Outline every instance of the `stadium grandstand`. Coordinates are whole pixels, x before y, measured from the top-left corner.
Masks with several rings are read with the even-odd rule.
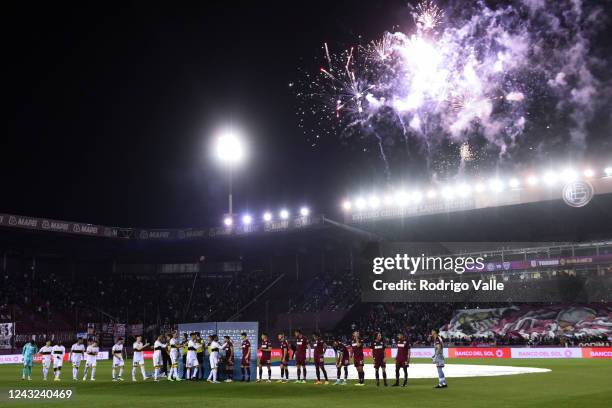
[[[426,343],[429,329],[435,327],[454,344],[567,344],[607,342],[612,318],[605,294],[579,303],[580,299],[569,299],[566,306],[560,303],[462,302],[459,309],[455,303],[363,302],[356,262],[368,245],[399,241],[489,242],[479,251],[488,253],[493,270],[506,282],[539,291],[557,282],[552,277],[582,277],[589,283],[612,275],[611,194],[596,195],[588,206],[575,209],[558,200],[404,218],[345,224],[318,214],[287,221],[284,228],[255,231],[251,233],[210,233],[205,236],[195,230],[143,230],[105,227],[4,214],[0,236],[3,288],[0,304],[0,320],[14,323],[14,334],[4,348],[19,348],[31,336],[62,338],[67,344],[79,333],[98,332],[103,348],[112,345],[114,329],[128,336],[140,332],[151,336],[182,323],[208,321],[259,321],[261,330],[290,332],[297,327],[307,332],[320,331],[327,336],[345,336],[357,328],[368,334],[380,330],[391,339],[399,329],[409,332],[415,344]],[[509,248],[500,243],[513,241],[523,246]]]

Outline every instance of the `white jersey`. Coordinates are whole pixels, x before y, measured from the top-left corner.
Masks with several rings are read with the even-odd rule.
[[[54,368],[57,368],[62,366],[63,365],[63,361],[65,354],[65,347],[62,345],[56,345],[52,347],[53,359],[53,364]]]
[[[173,364],[177,364],[179,357],[179,351],[180,345],[177,339],[173,338],[171,338],[169,342],[170,348],[170,355],[171,363]]]
[[[87,365],[93,367],[97,365],[97,355],[99,352],[99,348],[98,346],[88,345],[86,349],[86,361]]]
[[[161,342],[157,339],[154,344],[153,362],[154,366],[162,366],[163,364],[163,356],[162,351],[166,346],[166,344]]]
[[[221,346],[218,342],[213,340],[209,345],[209,360],[211,368],[211,369],[215,369],[218,367],[219,357],[219,350]]]
[[[199,363],[197,359],[197,349],[201,347],[201,344],[196,341],[190,340],[189,339],[188,345],[188,349],[187,353],[186,362],[187,367],[196,367],[200,364]]]
[[[123,344],[118,343],[114,345],[113,346],[111,350],[113,362],[113,367],[123,366],[124,365],[123,352]]]
[[[85,345],[83,344],[76,343],[71,346],[70,354],[71,362],[78,367],[79,366],[81,361],[83,360],[85,351]]]
[[[52,346],[48,346],[44,345],[39,351],[39,353],[42,357],[42,361],[43,367],[48,368],[50,367],[52,358],[53,347]]]
[[[144,344],[138,341],[133,343],[133,363],[134,365],[141,364],[139,365],[144,365],[144,355],[142,349],[143,351]]]

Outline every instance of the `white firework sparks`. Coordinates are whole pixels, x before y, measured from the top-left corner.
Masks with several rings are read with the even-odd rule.
[[[476,134],[498,149],[500,157],[516,146],[517,137],[522,134],[529,116],[528,107],[535,102],[537,95],[547,94],[557,99],[549,110],[566,115],[572,122],[568,126],[572,141],[581,143],[587,125],[595,110],[595,100],[604,105],[606,100],[599,92],[598,79],[591,73],[589,65],[594,59],[588,56],[588,29],[594,28],[599,9],[565,11],[572,0],[547,1],[519,0],[519,5],[491,8],[479,1],[472,11],[472,15],[449,19],[431,0],[427,0],[416,6],[414,16],[416,29],[413,33],[390,32],[362,47],[352,47],[336,55],[324,44],[324,66],[317,77],[308,76],[302,94],[311,100],[300,112],[303,121],[308,114],[316,116],[316,125],[332,124],[325,134],[358,134],[360,141],[372,136],[377,143],[381,157],[386,158],[383,141],[395,121],[407,142],[409,135],[427,146],[446,140],[468,146],[468,138]],[[462,162],[473,156],[474,151],[461,149]],[[564,48],[542,47],[547,41],[554,43],[564,43]],[[517,7],[528,7],[529,16],[517,11]],[[561,14],[567,27],[557,24]],[[546,142],[543,137],[538,141],[532,140],[530,145]],[[312,99],[320,101],[322,105],[312,104]]]

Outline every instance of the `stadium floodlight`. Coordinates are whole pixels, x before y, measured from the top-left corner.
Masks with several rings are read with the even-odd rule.
[[[562,179],[566,182],[570,182],[575,181],[577,177],[576,173],[573,169],[569,168],[567,168],[563,170],[561,174]]]
[[[504,187],[503,182],[499,179],[492,179],[489,184],[490,190],[497,193],[502,191]]]
[[[310,212],[309,208],[305,206],[300,208],[300,214],[302,217],[306,217],[309,216]]]
[[[484,191],[485,190],[485,186],[482,182],[478,182],[475,186],[475,191],[478,193],[480,193]]]
[[[279,213],[280,218],[284,220],[288,219],[289,217],[289,211],[285,209],[282,209]]]
[[[592,169],[588,168],[586,169],[585,169],[583,173],[585,178],[592,178],[594,175],[594,171]]]
[[[427,195],[427,196],[429,199],[433,199],[436,198],[437,194],[435,190],[431,189],[432,190],[428,190]]]
[[[232,186],[233,168],[244,160],[245,156],[245,148],[240,135],[236,129],[229,127],[220,131],[216,139],[214,148],[217,159],[227,167],[228,173],[228,183],[229,187],[228,202],[228,215],[232,217],[233,209]]]
[[[413,191],[411,195],[411,200],[416,203],[422,202],[421,201],[423,197],[422,193],[419,191]]]
[[[466,184],[464,183],[457,186],[456,186],[455,190],[458,195],[462,197],[466,197],[470,192],[470,187]]]
[[[612,167],[606,167],[604,170],[604,174],[607,176],[612,176]]]
[[[342,206],[343,210],[348,211],[350,211],[352,207],[352,205],[351,201],[347,200],[345,200],[342,204]]]
[[[532,186],[533,186],[537,185],[539,181],[537,177],[533,175],[529,175],[527,179],[527,183]]]
[[[245,225],[250,225],[252,222],[252,216],[248,214],[244,214],[242,217],[242,223]]]
[[[358,210],[363,210],[366,205],[366,200],[360,197],[356,200],[355,205]]]
[[[441,192],[443,197],[446,199],[452,199],[453,197],[453,191],[450,187],[446,186],[448,187],[444,187]]]
[[[262,217],[265,222],[269,222],[271,221],[273,217],[271,213],[269,212],[265,212]]]
[[[398,206],[402,207],[405,206],[409,203],[409,197],[407,193],[403,191],[398,191],[395,196],[395,200]]]
[[[551,171],[549,171],[544,174],[543,179],[544,183],[550,186],[551,185],[555,184],[557,180],[557,177],[555,173]]]
[[[244,145],[238,132],[232,128],[228,128],[221,131],[218,136],[216,141],[215,150],[216,155],[219,160],[224,163],[237,164],[243,161],[245,156],[245,150]]]
[[[233,225],[233,218],[230,216],[228,216],[224,218],[223,222],[226,227],[229,227]]]
[[[383,203],[387,206],[391,206],[393,203],[393,197],[389,195],[385,195],[383,199]]]
[[[512,178],[509,182],[509,186],[512,188],[518,188],[520,185],[520,183],[518,179],[516,178]]]
[[[376,196],[371,196],[368,201],[369,206],[374,209],[378,208],[380,204],[380,199]]]

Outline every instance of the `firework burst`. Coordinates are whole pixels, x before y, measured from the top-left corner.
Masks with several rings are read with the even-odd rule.
[[[519,148],[516,142],[529,120],[529,107],[537,101],[537,95],[546,94],[555,98],[551,111],[562,107],[575,123],[569,125],[571,138],[578,140],[592,114],[598,80],[589,71],[588,49],[584,21],[592,21],[598,10],[569,14],[563,12],[569,0],[551,3],[545,8],[538,3],[521,0],[541,14],[537,19],[527,18],[512,7],[490,8],[479,1],[469,16],[464,11],[448,14],[457,17],[450,19],[432,0],[425,0],[414,8],[415,31],[408,33],[387,31],[379,39],[335,53],[324,43],[318,75],[307,73],[298,93],[304,103],[298,112],[305,132],[317,133],[312,138],[314,146],[321,135],[358,136],[358,140],[374,139],[388,169],[386,146],[398,145],[392,140],[398,137],[417,151],[428,155],[446,140],[461,146],[457,159],[464,163],[474,158],[469,142],[472,137],[483,138],[502,157]],[[558,37],[566,48],[559,50],[546,50],[542,43]],[[568,27],[560,27],[555,23],[561,13]],[[571,77],[581,77],[580,81],[568,83]],[[577,98],[589,94],[590,98]]]

